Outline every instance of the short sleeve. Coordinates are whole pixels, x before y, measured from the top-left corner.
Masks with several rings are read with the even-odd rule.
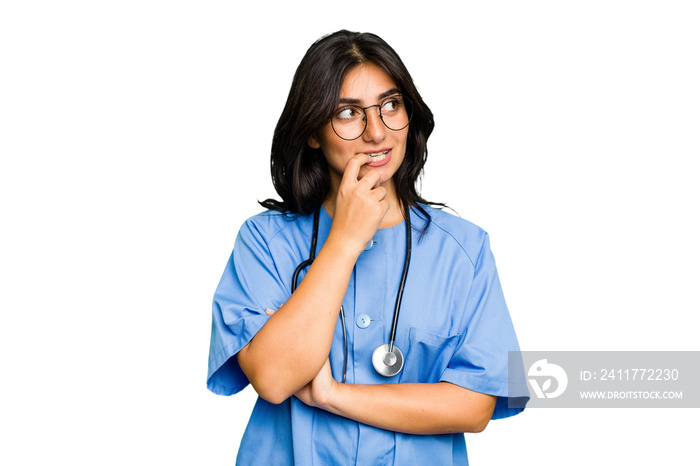
[[[505,301],[490,244],[488,235],[484,233],[482,246],[474,266],[475,270],[465,310],[466,327],[446,370],[442,374],[441,381],[449,382],[477,392],[498,396],[492,419],[497,419],[512,416],[522,411],[530,397],[522,370],[522,377],[509,377],[508,365],[509,359],[509,351],[520,351],[514,328]],[[521,371],[510,371],[518,375]]]
[[[277,309],[289,298],[289,292],[280,278],[263,234],[252,221],[248,220],[241,229],[234,244],[234,248],[215,293],[212,308],[212,327],[208,367],[207,388],[216,394],[225,395],[235,394],[247,386],[249,381],[241,369],[235,356],[253,337],[265,323],[269,317],[265,312],[266,308]]]

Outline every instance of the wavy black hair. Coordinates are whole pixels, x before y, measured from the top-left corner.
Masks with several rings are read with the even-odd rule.
[[[331,190],[329,169],[321,149],[312,149],[307,141],[329,122],[339,103],[341,86],[348,71],[357,65],[371,63],[385,71],[392,79],[402,94],[408,96],[413,103],[413,116],[409,126],[404,160],[393,177],[397,195],[407,211],[407,207],[416,207],[430,223],[430,217],[418,203],[444,206],[443,204],[426,201],[419,195],[416,187],[427,158],[427,141],[434,128],[433,114],[421,97],[407,69],[398,55],[386,42],[376,35],[341,30],[318,39],[307,51],[296,71],[288,97],[273,136],[271,155],[271,172],[273,185],[281,200],[269,199],[259,202],[263,207],[288,214],[310,214],[319,208]]]

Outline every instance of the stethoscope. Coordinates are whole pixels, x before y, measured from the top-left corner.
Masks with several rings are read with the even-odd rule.
[[[376,371],[381,375],[387,377],[394,376],[400,372],[404,363],[404,357],[399,348],[394,344],[402,297],[408,272],[411,254],[411,235],[410,212],[407,211],[405,222],[406,232],[406,244],[404,265],[395,305],[389,343],[382,344],[375,349],[372,355],[372,363]],[[314,212],[312,241],[309,258],[298,265],[294,272],[292,280],[292,294],[297,286],[299,273],[306,267],[311,265],[315,259],[320,211],[320,207]],[[348,350],[344,308],[341,304],[340,312],[343,334],[344,350],[343,371],[342,382],[344,383],[346,378]]]

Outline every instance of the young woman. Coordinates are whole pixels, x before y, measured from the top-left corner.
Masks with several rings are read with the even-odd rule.
[[[208,386],[216,394],[231,395],[251,383],[259,395],[239,450],[238,464],[397,464],[468,464],[463,432],[480,432],[492,420],[521,412],[529,396],[523,378],[508,377],[508,352],[519,349],[500,285],[487,234],[477,226],[431,206],[416,190],[416,181],[427,159],[427,140],[434,127],[432,115],[396,52],[378,36],[340,31],[313,43],[299,66],[272,142],[271,164],[273,184],[281,199],[261,202],[269,210],[248,220],[242,227],[214,298]]]

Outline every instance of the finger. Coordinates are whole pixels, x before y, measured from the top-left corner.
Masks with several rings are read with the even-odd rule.
[[[370,196],[374,199],[378,201],[382,201],[386,198],[387,194],[387,189],[382,186],[380,186],[375,188],[370,192]]]
[[[366,154],[357,154],[348,161],[340,184],[351,182],[357,182],[360,170],[363,165],[370,162],[371,158]]]
[[[361,177],[359,181],[361,183],[363,183],[369,186],[369,189],[375,189],[380,186],[381,176],[378,170],[371,169]]]
[[[268,309],[265,310],[265,313],[268,315],[272,315],[277,311],[268,308]]]

